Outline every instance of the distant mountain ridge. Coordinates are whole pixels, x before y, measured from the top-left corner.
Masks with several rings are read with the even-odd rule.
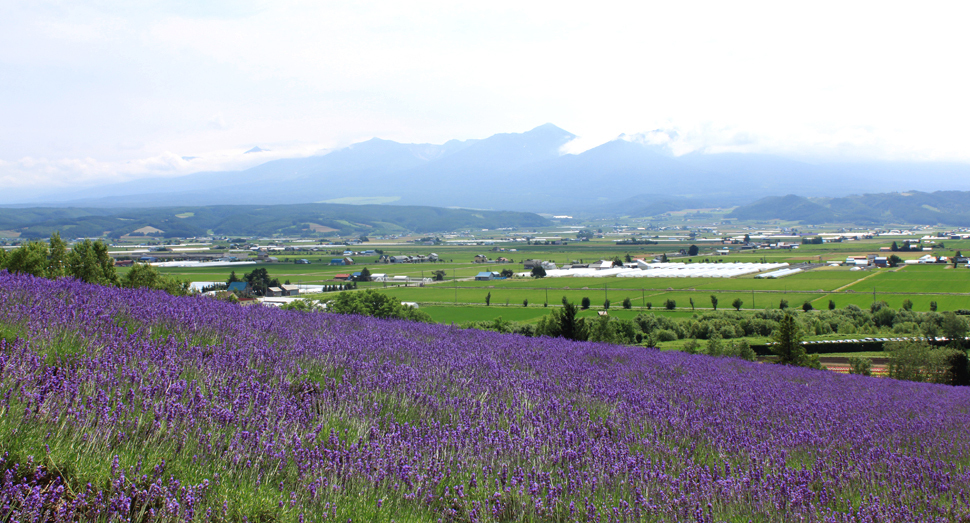
[[[198,173],[174,178],[154,178],[46,194],[29,199],[0,195],[0,203],[114,207],[235,204],[263,205],[330,201],[393,201],[393,205],[419,205],[613,216],[640,216],[666,201],[695,207],[739,205],[777,194],[799,194],[811,197],[839,197],[872,191],[931,190],[970,190],[970,165],[934,162],[859,162],[813,163],[767,154],[693,152],[676,157],[665,146],[651,145],[623,136],[579,154],[562,154],[563,146],[577,137],[553,124],[545,124],[526,132],[497,134],[481,140],[453,140],[440,144],[406,144],[375,138],[319,156],[274,160],[243,171]],[[822,212],[803,205],[802,213]]]
[[[891,193],[867,194],[837,198],[808,198],[792,195],[765,198],[733,210],[727,217],[745,220],[773,220],[796,221],[807,224],[846,223],[860,225],[876,225],[895,224],[970,226],[970,192],[958,191],[939,191],[931,193],[909,191]]]
[[[533,213],[481,211],[412,206],[319,204],[294,204],[265,206],[239,205],[130,208],[0,208],[0,231],[13,231],[20,234],[20,238],[46,238],[56,230],[67,238],[108,236],[114,238],[133,233],[147,227],[163,231],[163,237],[189,237],[213,235],[319,237],[324,232],[343,235],[370,234],[397,234],[407,232],[423,233],[487,228],[516,227],[533,228],[551,225],[549,220]]]

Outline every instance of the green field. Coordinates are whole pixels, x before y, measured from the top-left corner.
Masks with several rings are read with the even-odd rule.
[[[414,282],[406,286],[379,282],[361,283],[358,287],[377,289],[403,301],[416,302],[436,320],[446,323],[493,319],[501,315],[506,320],[533,321],[548,311],[542,305],[558,306],[564,296],[576,304],[588,296],[593,309],[602,310],[605,299],[611,300],[611,315],[636,314],[645,311],[648,303],[658,312],[668,299],[676,301],[676,313],[691,311],[691,298],[697,311],[712,309],[711,295],[717,296],[719,309],[731,309],[734,299],[741,299],[743,310],[778,308],[782,299],[795,309],[808,300],[815,308],[827,308],[830,300],[838,307],[853,304],[866,308],[876,299],[898,309],[908,299],[917,311],[930,310],[930,302],[936,302],[939,310],[970,309],[970,270],[943,265],[912,265],[891,269],[852,271],[845,267],[821,267],[782,279],[756,279],[752,275],[735,278],[516,278],[492,281],[473,281],[480,271],[523,270],[521,261],[533,258],[565,263],[631,257],[648,257],[686,247],[688,242],[653,245],[619,246],[602,241],[574,242],[562,246],[514,244],[516,250],[494,251],[488,246],[419,245],[406,243],[376,246],[389,256],[438,253],[442,262],[417,264],[379,264],[376,256],[354,256],[355,266],[330,266],[329,259],[343,256],[333,253],[288,253],[279,255],[280,263],[241,266],[236,268],[237,277],[256,268],[265,268],[273,277],[296,284],[335,284],[334,276],[367,269],[373,273],[429,279],[434,271],[445,270],[446,280],[421,286]],[[703,254],[716,248],[716,244],[700,244],[701,255],[670,260],[681,262],[716,261],[814,263],[826,260],[844,260],[846,255],[877,253],[892,242],[884,239],[808,245],[795,250],[759,250],[739,252],[720,257]],[[207,268],[163,268],[161,272],[191,281],[225,281],[233,267]],[[947,249],[934,255],[952,255],[956,249],[970,250],[970,241],[946,241]],[[513,263],[472,263],[476,254],[513,259]],[[920,257],[923,252],[896,253],[905,260]],[[621,303],[628,297],[634,310],[622,312]],[[310,259],[310,264],[293,264],[299,258]],[[491,307],[483,307],[489,293]],[[529,307],[521,306],[528,299]]]

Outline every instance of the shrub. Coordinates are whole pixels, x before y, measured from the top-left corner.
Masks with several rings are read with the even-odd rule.
[[[665,302],[665,308],[668,310],[674,310],[676,307],[676,303],[675,301],[671,299],[667,299]]]
[[[674,341],[678,339],[677,334],[671,330],[665,329],[658,329],[652,333],[655,339],[661,342]]]
[[[523,307],[528,307],[528,304],[529,302],[527,298],[523,300]]]
[[[589,298],[587,297],[583,297],[581,301],[581,309],[585,310],[589,309],[591,302]]]
[[[779,303],[779,309],[781,309],[783,310],[788,308],[789,304],[787,300],[785,299],[781,299]]]
[[[684,345],[684,352],[691,354],[695,354],[698,352],[699,344],[696,339],[689,339]]]
[[[806,300],[803,304],[802,309],[806,312],[813,310],[813,306],[810,302]]]
[[[651,302],[647,302],[646,305],[647,310],[652,310],[652,304]]]
[[[606,299],[604,302],[603,307],[605,310],[608,310],[610,306],[610,300]]]
[[[628,297],[624,299],[622,303],[622,307],[625,309],[632,309],[632,303],[631,299]]]
[[[872,360],[868,358],[860,357],[851,357],[848,359],[849,367],[849,373],[858,375],[871,376]]]

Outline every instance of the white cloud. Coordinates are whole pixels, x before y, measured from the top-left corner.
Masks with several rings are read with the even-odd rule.
[[[330,149],[374,136],[401,141],[441,143],[449,139],[481,138],[552,122],[580,137],[563,147],[564,154],[581,152],[627,132],[631,137],[658,128],[669,134],[665,144],[676,154],[692,151],[750,151],[819,156],[970,160],[965,122],[970,119],[970,70],[961,66],[970,41],[960,1],[913,5],[878,2],[817,2],[810,5],[776,2],[614,2],[603,5],[567,2],[407,3],[384,1],[346,3],[284,1],[269,3],[207,2],[143,6],[124,2],[78,2],[68,5],[15,1],[0,21],[0,171],[6,180],[35,176],[38,184],[60,175],[60,183],[171,173],[236,165],[230,156],[214,161],[211,151],[229,151],[248,143],[285,151],[302,143]],[[166,150],[201,158],[184,165],[167,158]],[[23,167],[23,158],[48,159]]]

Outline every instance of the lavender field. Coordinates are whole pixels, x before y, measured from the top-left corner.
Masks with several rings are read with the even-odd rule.
[[[160,292],[99,287],[68,280],[50,281],[0,272],[0,520],[7,521],[582,521],[970,521],[970,390],[626,347],[499,334],[433,325],[232,305],[204,298],[175,298]]]

